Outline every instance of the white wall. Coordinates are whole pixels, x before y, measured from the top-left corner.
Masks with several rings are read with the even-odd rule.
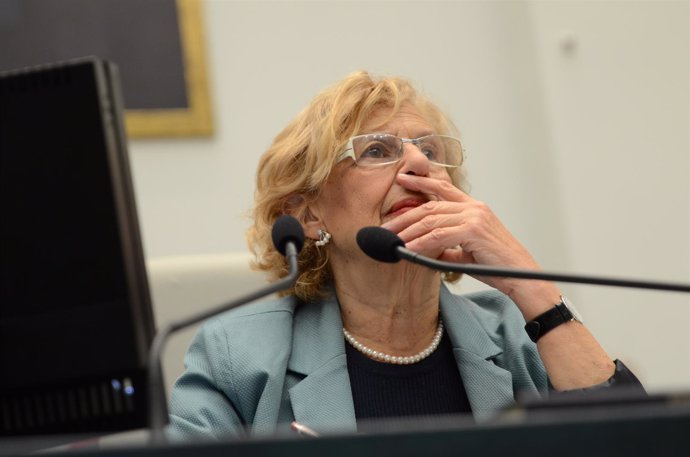
[[[562,199],[564,234],[570,262],[568,269],[585,272],[690,282],[690,108],[690,2],[533,2],[532,7],[536,46],[555,164]],[[591,327],[608,350],[629,362],[650,387],[690,389],[690,295],[590,287],[573,289],[572,296],[583,305]]]
[[[233,1],[209,0],[205,3],[208,53],[217,132],[211,139],[132,141],[132,164],[147,257],[246,250],[244,232],[252,199],[254,170],[260,155],[277,132],[319,91],[355,69],[404,76],[414,81],[451,114],[462,131],[469,156],[467,162],[473,195],[488,202],[545,267],[560,270],[690,281],[690,67],[690,2],[439,2],[431,1],[341,2]],[[589,324],[611,353],[625,359],[652,389],[690,387],[690,299],[678,295],[571,286],[564,288],[583,309]],[[561,44],[565,33],[574,44],[568,53]]]

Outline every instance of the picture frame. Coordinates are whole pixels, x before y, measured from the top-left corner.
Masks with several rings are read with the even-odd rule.
[[[147,109],[127,109],[125,116],[126,128],[129,138],[209,136],[214,132],[205,47],[205,37],[203,23],[203,10],[202,0],[176,0],[178,16],[181,47],[188,106],[181,108]]]

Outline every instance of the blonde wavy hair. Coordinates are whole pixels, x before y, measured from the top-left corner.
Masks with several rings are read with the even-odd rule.
[[[390,108],[389,119],[395,115],[403,104],[412,105],[434,128],[437,134],[459,136],[458,130],[439,108],[417,91],[408,81],[395,77],[373,77],[364,70],[351,74],[331,87],[321,92],[275,138],[268,150],[261,157],[256,176],[255,202],[251,214],[253,225],[248,229],[247,240],[254,257],[252,267],[269,273],[270,279],[275,280],[287,275],[288,267],[284,257],[274,249],[271,238],[271,228],[276,219],[283,214],[291,214],[303,223],[311,218],[307,205],[315,200],[334,166],[339,155],[350,137],[359,133],[362,126],[377,109]],[[300,275],[294,288],[286,293],[296,295],[304,301],[324,296],[326,284],[332,279],[328,258],[328,248],[319,248],[308,238],[299,256]],[[464,175],[460,168],[450,173],[453,183],[460,188],[464,187]],[[445,279],[449,281],[458,280],[459,274],[445,273]]]

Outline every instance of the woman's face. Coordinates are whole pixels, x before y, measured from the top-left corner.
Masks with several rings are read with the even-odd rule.
[[[356,234],[362,228],[368,226],[378,226],[415,207],[435,198],[431,196],[408,190],[396,182],[397,173],[426,176],[450,182],[450,177],[444,168],[432,165],[423,153],[414,144],[404,143],[402,160],[393,164],[371,168],[357,166],[351,158],[347,158],[336,165],[329,178],[322,188],[319,197],[309,208],[318,221],[308,225],[307,235],[317,239],[316,229],[322,228],[331,233],[332,238],[328,248],[331,259],[358,257],[365,256],[356,244]],[[435,133],[433,128],[412,105],[404,105],[386,124],[380,125],[389,115],[390,110],[386,108],[374,112],[363,126],[361,133],[388,133],[403,138],[416,138]]]

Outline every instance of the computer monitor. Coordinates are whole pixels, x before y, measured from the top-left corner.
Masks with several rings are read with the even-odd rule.
[[[155,331],[122,119],[122,105],[116,67],[94,57],[38,67],[0,72],[0,436],[105,432],[144,427],[147,421],[146,366],[148,347]]]

